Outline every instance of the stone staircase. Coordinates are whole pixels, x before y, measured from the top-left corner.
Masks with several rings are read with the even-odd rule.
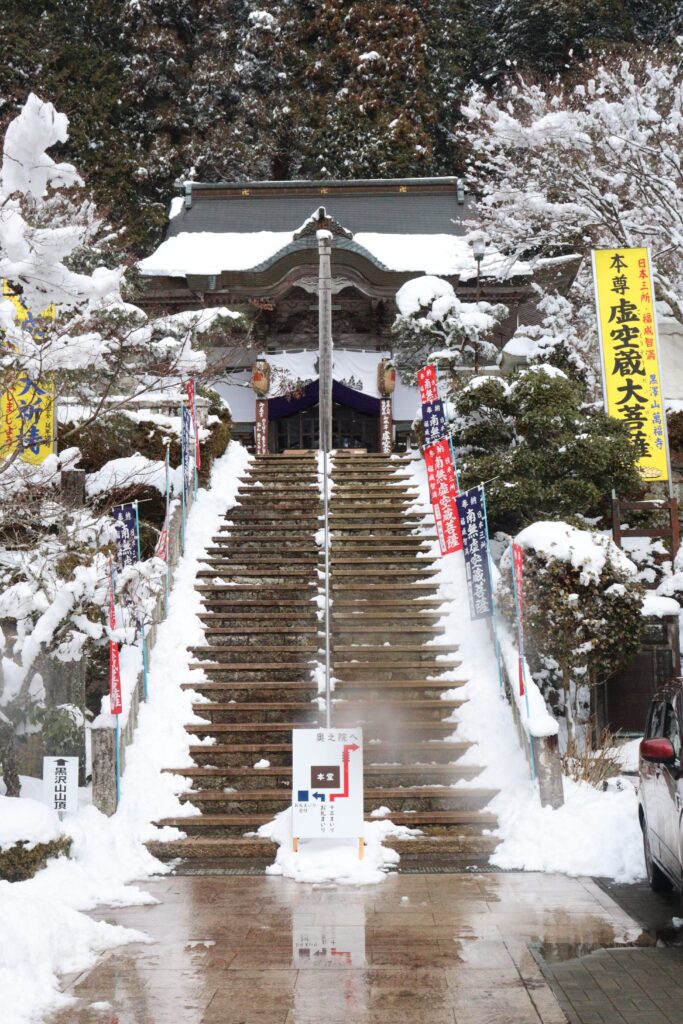
[[[322,649],[317,603],[322,555],[316,542],[321,506],[315,454],[294,457],[270,456],[255,459],[220,532],[209,547],[196,584],[203,598],[206,646],[192,650],[208,681],[185,685],[202,696],[193,709],[207,721],[186,727],[197,742],[190,746],[194,767],[167,769],[189,780],[183,799],[197,806],[202,815],[165,819],[158,824],[177,826],[188,837],[168,843],[149,842],[150,851],[163,860],[181,858],[181,871],[261,868],[274,859],[274,843],[250,834],[291,803],[291,728],[323,723],[325,714],[311,673]],[[442,697],[463,683],[431,678],[458,666],[457,649],[435,643],[440,608],[428,546],[415,530],[424,523],[401,458],[338,452],[334,456],[330,505],[331,528],[332,660],[335,682],[333,726],[364,726],[365,812],[389,806],[391,820],[422,833],[412,838],[387,840],[400,852],[402,867],[460,870],[484,865],[496,841],[488,834],[496,820],[485,809],[494,792],[471,786],[451,788],[458,781],[475,779],[481,769],[458,762],[470,745],[451,738],[456,726],[446,720],[462,702]],[[266,769],[253,767],[262,758],[271,763]],[[201,745],[208,736],[216,743]]]

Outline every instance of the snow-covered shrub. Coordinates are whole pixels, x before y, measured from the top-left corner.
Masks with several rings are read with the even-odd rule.
[[[514,541],[524,550],[524,583],[523,587],[525,652],[534,676],[555,712],[566,720],[568,739],[577,743],[576,725],[587,723],[592,715],[592,690],[628,662],[639,649],[643,630],[642,602],[644,591],[636,576],[636,567],[609,537],[560,522],[540,521],[519,532]],[[510,549],[500,561],[499,606],[514,627],[515,607],[512,585]]]
[[[509,380],[477,376],[453,395],[454,411],[453,427],[462,487],[470,487],[486,480],[491,530],[513,533],[534,520],[580,516],[591,519],[608,514],[612,488],[623,497],[637,494],[641,485],[635,466],[633,450],[624,426],[595,407],[584,405],[585,390],[556,367],[540,366],[523,370]]]
[[[398,291],[396,300],[399,311],[392,328],[395,339],[394,355],[397,367],[404,381],[414,383],[417,370],[426,363],[435,359],[447,366],[480,365],[495,361],[497,347],[485,338],[507,311],[506,307],[482,301],[474,303],[460,302],[450,282],[438,277],[426,275],[407,282]]]

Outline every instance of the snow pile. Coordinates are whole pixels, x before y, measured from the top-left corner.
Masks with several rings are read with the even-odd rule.
[[[34,897],[31,893],[31,882],[13,884],[0,881],[0,990],[3,1004],[2,1015],[3,1024],[21,1024],[43,1020],[45,1014],[68,1006],[76,1000],[59,993],[56,975],[82,971],[95,963],[97,956],[107,950],[132,942],[151,941],[138,931],[93,920],[67,906],[61,898]]]
[[[20,799],[0,796],[0,850],[6,850],[21,841],[29,851],[37,844],[44,844],[58,839],[62,834],[62,827],[57,813],[46,805],[36,800],[23,798]]]
[[[365,850],[363,858],[359,858],[359,844],[357,840],[300,840],[297,853],[292,848],[292,809],[288,808],[277,815],[274,820],[260,827],[257,834],[261,837],[271,839],[279,845],[275,863],[266,869],[268,874],[289,877],[298,882],[318,883],[331,882],[350,885],[375,884],[383,881],[388,870],[399,862],[399,854],[381,844],[384,838],[393,835],[410,836],[410,830],[402,826],[395,826],[389,821],[365,822],[364,827]]]
[[[522,530],[515,539],[516,543],[525,550],[542,555],[549,559],[554,559],[567,562],[580,572],[580,582],[585,585],[599,580],[608,561],[629,575],[635,575],[637,570],[634,564],[614,543],[609,536],[600,535],[576,528],[563,522],[540,521]]]
[[[459,644],[460,667],[444,674],[445,678],[466,678],[468,684],[448,692],[445,697],[467,700],[453,715],[457,738],[475,744],[458,763],[484,765],[484,771],[469,784],[477,788],[491,787],[499,791],[487,809],[497,815],[500,843],[491,859],[493,864],[506,869],[555,871],[573,875],[592,874],[630,882],[645,876],[635,790],[630,785],[623,790],[599,791],[588,785],[564,778],[565,805],[557,810],[540,807],[538,784],[530,779],[529,767],[518,741],[511,713],[500,684],[495,655],[485,621],[470,621],[462,552],[441,558],[435,541],[434,555],[439,567],[440,593],[444,600],[441,643]],[[428,507],[429,501],[424,461],[418,457],[411,464],[412,479],[421,490],[421,504]],[[571,557],[568,535],[540,532],[539,543],[555,543]],[[600,554],[577,548],[577,555],[591,572],[599,562]],[[516,679],[516,651],[511,676]]]
[[[165,462],[160,460],[152,460],[140,454],[135,454],[127,457],[110,460],[98,471],[88,474],[86,480],[86,491],[89,498],[119,488],[140,485],[154,488],[162,494],[166,492],[166,471]],[[182,486],[182,466],[170,469],[171,484],[176,494]]]

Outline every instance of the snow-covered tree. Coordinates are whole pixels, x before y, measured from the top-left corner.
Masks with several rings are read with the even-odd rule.
[[[426,275],[403,284],[395,299],[399,310],[393,326],[395,362],[403,380],[414,383],[417,370],[427,362],[437,360],[449,369],[464,366],[478,367],[495,360],[498,353],[496,346],[485,338],[508,310],[502,304],[493,305],[485,301],[470,303],[459,301],[450,282],[436,276]]]
[[[525,652],[535,678],[557,714],[565,719],[570,749],[576,750],[588,736],[580,736],[577,726],[586,726],[595,710],[593,700],[594,689],[630,660],[639,650],[643,632],[642,601],[644,590],[636,578],[636,567],[607,536],[576,528],[564,522],[540,522],[528,526],[514,539],[524,551],[524,610]],[[501,581],[498,591],[499,604],[514,629],[515,618],[511,558],[508,548],[501,561]]]
[[[502,99],[495,100],[476,87],[463,111],[470,122],[466,134],[473,153],[470,168],[471,183],[481,194],[479,211],[486,229],[509,254],[531,258],[570,252],[587,253],[591,246],[651,246],[656,294],[670,305],[674,316],[683,322],[683,110],[683,73],[678,45],[670,54],[653,52],[632,60],[613,59],[584,66],[580,83],[556,81],[544,87],[517,76],[510,79]]]

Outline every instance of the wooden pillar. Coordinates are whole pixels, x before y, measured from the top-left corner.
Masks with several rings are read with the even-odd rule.
[[[392,401],[390,397],[380,399],[380,453],[385,454],[391,454],[393,449],[393,426]]]
[[[255,443],[256,456],[263,456],[268,454],[268,435],[269,431],[268,408],[268,399],[257,399],[256,404]]]

